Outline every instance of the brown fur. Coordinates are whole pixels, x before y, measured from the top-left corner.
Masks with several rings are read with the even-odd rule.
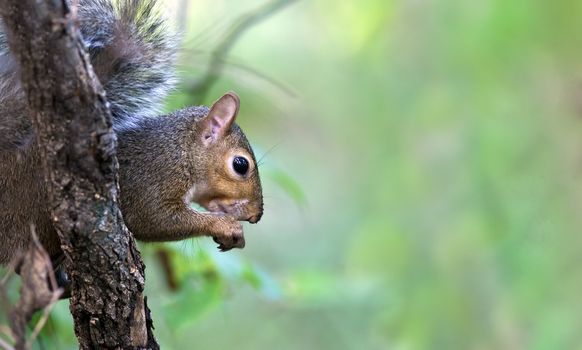
[[[118,156],[120,167],[121,208],[126,223],[137,239],[144,241],[169,241],[204,235],[212,236],[222,250],[244,247],[245,242],[240,221],[258,222],[263,214],[263,203],[261,185],[254,155],[246,137],[234,122],[238,109],[238,97],[230,92],[222,98],[210,109],[203,107],[190,107],[159,118],[145,118],[132,128],[118,132]],[[0,257],[0,263],[5,264],[27,245],[30,239],[30,224],[34,224],[41,242],[51,256],[60,255],[59,241],[50,220],[41,166],[36,150],[36,142],[32,142],[25,149],[0,150]],[[245,156],[251,164],[248,176],[242,177],[233,173],[229,162],[233,155]],[[189,201],[195,201],[210,211],[199,212],[191,208]],[[212,119],[220,119],[224,123],[219,125],[212,123]],[[207,135],[213,135],[213,141],[208,143]]]

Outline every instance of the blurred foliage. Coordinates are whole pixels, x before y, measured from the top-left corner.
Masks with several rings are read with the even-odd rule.
[[[303,0],[265,19],[242,35],[227,58],[221,78],[207,96],[206,105],[231,88],[239,93],[243,102],[239,122],[262,158],[266,212],[260,224],[246,227],[247,248],[220,255],[207,238],[168,245],[179,288],[170,292],[155,252],[158,246],[142,245],[147,261],[147,293],[161,345],[166,349],[568,349],[582,347],[582,304],[579,300],[582,275],[577,269],[581,256],[582,149],[582,1],[470,0],[357,1]],[[181,71],[185,82],[169,102],[168,110],[196,102],[184,92],[205,70],[211,53],[239,17],[266,4],[258,0],[190,0]],[[58,337],[61,350],[71,338],[66,306],[60,305],[44,335],[45,345]],[[175,4],[168,2],[169,10],[180,13]]]

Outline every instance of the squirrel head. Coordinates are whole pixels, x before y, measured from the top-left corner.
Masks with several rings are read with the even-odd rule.
[[[256,159],[249,143],[241,129],[235,122],[239,110],[240,100],[235,93],[229,92],[216,101],[205,116],[198,120],[196,124],[195,138],[196,148],[205,156],[196,160],[201,167],[197,167],[203,172],[192,196],[193,200],[211,212],[230,214],[239,221],[259,222],[263,213],[263,204],[262,189]]]

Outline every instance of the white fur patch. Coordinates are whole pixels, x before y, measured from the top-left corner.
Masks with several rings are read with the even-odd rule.
[[[193,201],[194,196],[196,192],[196,187],[194,184],[193,186],[189,188],[189,189],[183,197],[183,200],[186,205],[190,205]]]
[[[183,200],[186,205],[193,210],[197,212],[208,212],[207,210],[200,205],[198,203],[194,202],[194,197],[196,193],[196,187],[194,184],[186,193],[183,197]]]

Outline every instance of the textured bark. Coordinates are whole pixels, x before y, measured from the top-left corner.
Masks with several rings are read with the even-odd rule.
[[[118,205],[116,138],[111,128],[111,118],[103,91],[93,72],[75,23],[75,12],[64,0],[0,0],[0,9],[9,37],[10,46],[20,64],[22,84],[27,97],[49,191],[49,204],[54,224],[57,229],[66,258],[66,267],[72,280],[70,309],[75,323],[75,331],[82,349],[105,348],[116,349],[159,348],[151,332],[152,325],[143,295],[144,279],[142,262],[133,238],[124,225]]]

